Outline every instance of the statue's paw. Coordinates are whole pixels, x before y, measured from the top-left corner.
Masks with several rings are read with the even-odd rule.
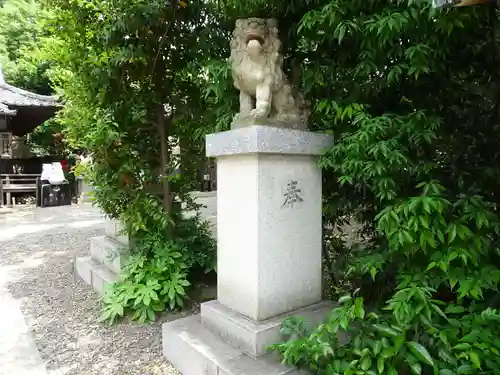
[[[254,119],[263,119],[267,117],[267,112],[262,110],[256,109],[254,109],[250,111],[249,117],[253,118]]]
[[[276,117],[278,121],[282,121],[286,122],[293,121],[297,121],[299,117],[297,114],[293,113],[281,113],[276,116]]]

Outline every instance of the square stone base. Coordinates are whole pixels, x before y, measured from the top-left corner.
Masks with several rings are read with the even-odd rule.
[[[102,264],[115,274],[119,274],[121,272],[122,266],[127,260],[127,246],[118,241],[106,236],[99,236],[90,238],[90,257],[98,263]]]
[[[76,276],[82,279],[85,283],[89,285],[101,296],[103,296],[108,286],[114,283],[118,280],[118,275],[102,264],[99,263],[90,257],[79,257],[75,259],[74,268],[74,272]]]
[[[177,369],[183,375],[293,375],[306,374],[293,367],[289,367],[281,364],[276,356],[272,354],[256,359],[249,356],[242,351],[232,346],[222,339],[202,326],[200,316],[196,315],[164,324],[162,328],[163,354]]]
[[[90,238],[90,257],[77,257],[74,264],[74,269],[75,275],[79,277],[86,283],[92,286],[97,293],[102,296],[109,285],[115,283],[119,278],[122,264],[126,258],[127,247],[123,244],[118,242],[114,239],[104,236]]]
[[[325,301],[269,319],[259,322],[250,319],[234,311],[215,300],[201,304],[201,319],[203,326],[220,337],[234,347],[255,358],[261,357],[267,354],[267,346],[280,342],[283,338],[280,331],[283,321],[292,316],[296,316],[303,317],[305,322],[308,327],[313,328],[322,323],[332,310],[333,306],[332,301]]]

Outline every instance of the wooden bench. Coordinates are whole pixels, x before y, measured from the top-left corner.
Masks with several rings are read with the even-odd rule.
[[[38,174],[0,174],[0,207],[4,205],[4,193],[6,196],[5,202],[7,205],[12,204],[12,193],[28,193],[32,192],[36,193],[37,187],[37,179],[42,175]]]

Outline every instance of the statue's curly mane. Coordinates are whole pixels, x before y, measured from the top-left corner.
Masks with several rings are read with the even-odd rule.
[[[303,100],[293,88],[283,71],[283,57],[281,53],[281,42],[278,35],[278,25],[275,19],[250,18],[237,20],[231,43],[231,54],[229,59],[235,88],[240,92],[240,111],[235,117],[232,126],[236,126],[242,121],[247,124],[264,121],[267,125],[273,123],[282,126],[300,129],[307,129],[307,114],[303,107]],[[248,48],[251,40],[253,45]]]

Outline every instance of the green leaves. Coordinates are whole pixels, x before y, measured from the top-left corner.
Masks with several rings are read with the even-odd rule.
[[[495,324],[488,326],[483,317],[490,306],[498,306],[498,240],[500,220],[498,216],[500,169],[495,161],[500,158],[498,122],[499,114],[492,114],[491,105],[499,99],[492,94],[497,89],[489,80],[497,75],[497,53],[493,43],[479,36],[494,33],[498,16],[490,14],[491,25],[484,23],[486,7],[471,7],[439,12],[431,11],[427,1],[362,1],[332,0],[311,9],[303,16],[299,30],[301,60],[307,57],[307,63],[302,64],[303,84],[313,103],[312,128],[336,134],[336,142],[320,161],[324,176],[324,219],[342,230],[342,241],[325,247],[331,253],[336,280],[332,291],[361,288],[357,297],[342,297],[328,322],[304,338],[283,345],[280,350],[292,363],[307,367],[316,373],[349,374],[487,374],[500,368],[498,352],[489,331],[500,334]],[[338,360],[348,364],[348,369],[327,368],[328,359],[318,355],[320,344],[328,343]],[[345,329],[351,339],[340,346],[337,334]],[[347,236],[353,226],[360,235]],[[478,123],[477,118],[488,118],[487,124]],[[299,51],[292,48],[287,54],[294,56]]]
[[[118,301],[114,301],[109,303],[108,303],[103,310],[101,315],[99,319],[100,322],[104,322],[107,321],[111,324],[115,323],[117,320],[124,316],[125,311],[122,303]]]
[[[373,324],[373,328],[379,332],[383,335],[390,337],[397,337],[401,334],[398,331],[386,325],[380,324]]]
[[[470,361],[471,361],[473,365],[476,369],[480,369],[481,367],[481,362],[479,354],[475,351],[470,351],[469,354]]]
[[[44,18],[48,16],[48,11],[38,1],[30,0],[8,0],[2,2],[0,9],[0,21],[4,26],[0,31],[0,61],[7,82],[21,88],[40,94],[53,94],[49,78],[51,67],[51,62],[47,60],[42,51],[46,44],[51,42],[42,29]]]
[[[215,129],[215,123],[223,117],[207,109],[220,103],[215,98],[231,86],[227,79],[227,66],[208,63],[219,60],[227,53],[226,33],[209,13],[205,3],[195,2],[179,9],[174,2],[121,0],[110,2],[96,0],[82,1],[54,1],[48,2],[51,14],[47,30],[55,42],[43,51],[54,64],[54,81],[66,104],[57,115],[58,125],[63,127],[70,146],[92,152],[93,162],[86,172],[87,181],[94,187],[97,204],[110,216],[120,220],[134,240],[130,262],[123,271],[123,281],[115,285],[104,302],[103,319],[113,321],[127,314],[141,322],[154,320],[164,309],[177,309],[184,305],[190,284],[186,277],[194,268],[209,271],[214,270],[216,251],[209,229],[198,216],[186,220],[175,206],[179,198],[195,211],[195,206],[187,194],[197,182],[196,172],[204,158],[203,147],[205,134]],[[182,165],[182,174],[173,176],[178,164]],[[178,146],[183,154],[176,156],[171,152]],[[219,86],[211,92],[207,80]]]
[[[186,267],[184,263],[189,254],[173,242],[168,242],[162,237],[155,236],[151,231],[146,237],[136,240],[136,254],[131,254],[123,270],[122,278],[108,290],[104,299],[104,306],[101,321],[115,322],[126,314],[131,313],[133,319],[139,322],[155,321],[157,313],[162,313],[167,308],[171,310],[183,307],[187,294],[186,290],[192,284],[187,280]]]
[[[365,315],[364,305],[363,302],[363,298],[356,298],[354,305],[354,309],[353,311],[356,318],[363,319]]]
[[[434,361],[429,353],[425,347],[418,343],[413,341],[412,341],[407,344],[409,347],[412,354],[421,362],[430,366],[435,366],[435,365]]]
[[[155,194],[145,192],[146,187],[165,179],[186,189],[195,179],[179,181],[158,176],[158,137],[152,126],[157,120],[155,107],[167,103],[173,110],[168,134],[185,140],[188,157],[182,156],[182,166],[201,160],[203,137],[208,131],[226,130],[238,103],[226,61],[228,40],[234,17],[253,15],[279,16],[286,59],[283,65],[291,81],[298,83],[312,103],[311,129],[335,134],[336,141],[319,162],[323,170],[324,220],[349,234],[324,248],[332,255],[335,281],[332,294],[348,291],[327,321],[309,332],[302,323],[288,322],[283,329],[293,340],[275,346],[286,362],[308,368],[314,373],[341,375],[464,374],[486,375],[500,368],[498,337],[498,312],[488,307],[497,306],[500,221],[498,217],[500,138],[498,104],[498,53],[493,37],[497,21],[483,6],[431,13],[428,1],[378,0],[237,1],[225,0],[212,4],[216,11],[201,7],[182,17],[162,2],[145,3],[121,0],[112,3],[93,1],[71,3],[57,0],[55,22],[62,43],[56,58],[68,105],[60,116],[72,142],[95,152],[97,161],[91,176],[97,187],[97,199],[106,211],[122,219],[134,234],[147,239],[125,273],[126,284],[119,284],[105,303],[104,319],[116,319],[131,311],[137,320],[152,320],[158,311],[183,305],[189,285],[186,276],[193,267],[214,268],[213,240],[193,234],[191,226],[166,216]],[[175,223],[175,243],[159,232]],[[232,22],[218,22],[221,14]]]

